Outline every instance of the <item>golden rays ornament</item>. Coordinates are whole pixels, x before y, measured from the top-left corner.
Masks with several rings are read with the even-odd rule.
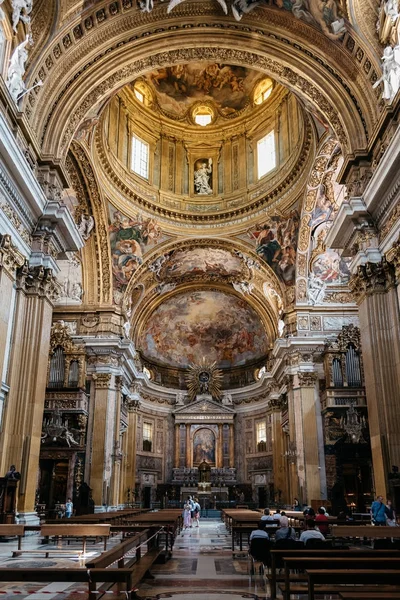
[[[188,394],[191,401],[195,399],[198,394],[209,394],[215,399],[219,400],[221,397],[221,389],[223,374],[221,370],[217,368],[216,361],[208,365],[204,356],[200,364],[191,364],[185,377],[188,388]]]

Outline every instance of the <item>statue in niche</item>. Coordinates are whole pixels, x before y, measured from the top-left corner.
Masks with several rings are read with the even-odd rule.
[[[195,193],[199,195],[208,195],[212,194],[212,159],[211,158],[207,159],[200,159],[195,163],[194,180],[194,185]]]
[[[11,95],[16,103],[26,90],[26,87],[23,78],[25,71],[25,66],[28,56],[28,52],[26,48],[29,41],[29,37],[27,34],[25,41],[24,41],[16,47],[11,57],[7,75],[7,86]]]
[[[78,230],[82,237],[85,241],[89,239],[91,233],[94,227],[95,223],[93,216],[85,213],[81,214],[81,218],[80,222],[78,226]]]

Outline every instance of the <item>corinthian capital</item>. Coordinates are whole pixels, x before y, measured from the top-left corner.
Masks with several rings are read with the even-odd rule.
[[[23,290],[26,294],[32,295],[36,295],[41,297],[45,297],[52,302],[54,302],[59,298],[60,292],[60,286],[53,274],[52,269],[41,266],[37,266],[31,267],[25,262],[22,266],[17,269],[17,277],[18,287]]]
[[[312,372],[298,372],[297,375],[299,387],[314,387],[318,379],[318,377],[316,373]]]
[[[111,379],[111,373],[95,373],[91,376],[94,381],[96,389],[105,389],[109,388],[110,383]]]
[[[25,262],[25,258],[18,250],[16,246],[12,244],[11,237],[8,233],[4,235],[0,235],[0,269],[5,268],[10,274],[14,274],[17,269],[23,266]]]
[[[385,292],[394,285],[394,267],[384,258],[380,263],[368,263],[358,266],[356,274],[350,279],[349,286],[359,304],[365,296]]]

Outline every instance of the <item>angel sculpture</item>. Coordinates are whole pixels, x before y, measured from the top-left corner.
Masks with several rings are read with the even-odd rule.
[[[31,19],[29,14],[32,12],[32,8],[33,0],[12,0],[12,6],[13,10],[12,15],[13,28],[14,32],[17,32],[17,28],[19,21],[21,21],[26,24],[30,24]]]
[[[16,103],[25,92],[26,88],[23,78],[25,71],[25,66],[28,56],[28,52],[26,48],[29,41],[29,35],[27,35],[25,41],[24,41],[16,47],[11,57],[7,77],[7,81],[6,83],[11,95]]]

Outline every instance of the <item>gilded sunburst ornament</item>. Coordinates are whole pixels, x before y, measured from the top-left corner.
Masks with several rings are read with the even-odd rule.
[[[204,356],[200,364],[190,364],[186,378],[189,397],[192,402],[198,394],[210,394],[215,399],[221,399],[221,387],[223,375],[221,370],[217,368],[216,361],[208,365]]]

